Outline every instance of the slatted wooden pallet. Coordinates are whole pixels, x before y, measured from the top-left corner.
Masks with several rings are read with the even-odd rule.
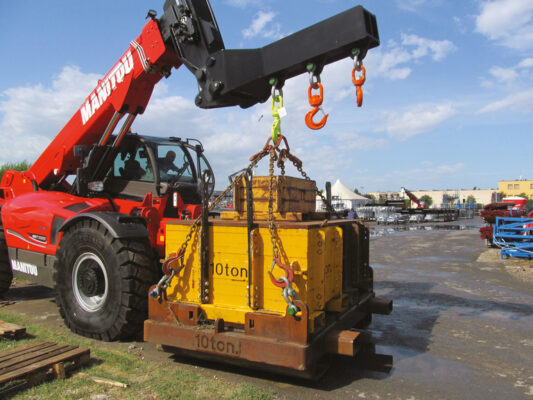
[[[5,391],[10,391],[14,388],[9,386],[9,382],[16,381],[25,386],[38,383],[49,377],[62,379],[66,377],[65,370],[66,364],[72,364],[73,369],[89,362],[90,358],[90,349],[48,342],[37,342],[29,345],[17,348],[13,350],[0,353],[0,396],[5,393],[1,388],[8,386]]]
[[[26,331],[26,328],[18,325],[2,321],[0,321],[0,337],[15,339],[17,339],[25,335]]]

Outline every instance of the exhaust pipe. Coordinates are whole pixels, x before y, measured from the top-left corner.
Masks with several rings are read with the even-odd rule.
[[[391,300],[380,298],[373,297],[372,299],[367,302],[367,310],[373,314],[388,315],[392,312],[393,306],[393,301]]]
[[[325,344],[326,342],[326,350],[329,354],[333,354],[349,356],[354,357],[357,351],[357,347],[359,340],[360,336],[360,332],[347,330],[336,330],[330,332],[326,337]]]

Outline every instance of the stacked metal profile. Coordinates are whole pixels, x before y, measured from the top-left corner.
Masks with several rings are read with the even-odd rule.
[[[503,217],[497,217],[494,225],[493,238],[494,244],[501,248],[500,254],[502,259],[505,257],[510,257],[533,258],[533,218]]]

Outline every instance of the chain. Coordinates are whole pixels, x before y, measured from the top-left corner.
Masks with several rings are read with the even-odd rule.
[[[273,259],[277,259],[279,255],[279,249],[277,244],[276,235],[276,228],[274,223],[273,206],[274,198],[273,194],[274,172],[274,162],[276,158],[276,153],[274,147],[270,148],[269,169],[269,191],[268,214],[268,225],[271,238],[273,257]]]
[[[293,163],[293,164],[298,171],[301,175],[306,181],[310,181],[311,179],[307,174],[302,168],[302,164],[300,160],[291,154],[292,157],[288,157]],[[323,194],[319,191],[317,187],[315,187],[316,193],[318,195],[319,195],[323,203],[326,207],[326,210],[335,214],[337,218],[341,219],[341,217],[337,212],[327,201]]]
[[[183,260],[188,244],[192,238],[193,234],[195,234],[198,228],[201,224],[201,215],[195,219],[191,226],[190,230],[186,236],[185,240],[180,247],[177,258],[179,259],[180,266],[179,264],[178,270],[181,270],[184,266]],[[233,189],[236,183],[241,181],[244,176],[246,172],[246,168],[242,173],[235,177],[228,187],[218,196],[208,208],[208,211],[210,211],[220,203],[223,198]],[[266,154],[259,153],[252,157],[251,162],[248,167],[250,170],[256,166],[257,164]]]
[[[272,85],[271,114],[274,118],[271,129],[271,136],[274,143],[278,142],[281,135],[281,129],[280,118],[283,116],[279,114],[282,109],[284,110],[283,99],[283,93],[281,88],[277,89],[280,94],[276,94],[276,90],[277,80],[273,80]]]

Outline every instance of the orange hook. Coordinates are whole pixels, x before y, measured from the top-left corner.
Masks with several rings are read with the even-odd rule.
[[[316,130],[320,129],[326,124],[327,120],[329,114],[325,114],[321,120],[320,122],[315,122],[314,123],[313,118],[318,111],[319,111],[319,107],[314,107],[313,109],[306,114],[305,119],[306,125],[311,129]]]
[[[312,95],[313,84],[309,86],[308,93],[309,104],[314,108],[306,114],[305,119],[306,124],[310,129],[317,130],[322,128],[326,124],[327,120],[329,114],[325,114],[320,122],[314,122],[313,118],[317,112],[318,112],[323,101],[323,87],[320,82],[315,82],[315,85],[317,85],[319,90],[319,95]]]
[[[353,68],[352,73],[352,81],[355,86],[356,86],[356,90],[357,106],[361,108],[363,100],[363,95],[362,86],[365,82],[366,78],[366,72],[365,67],[361,65],[360,67],[361,73],[361,75],[357,78],[355,77],[356,67]]]

